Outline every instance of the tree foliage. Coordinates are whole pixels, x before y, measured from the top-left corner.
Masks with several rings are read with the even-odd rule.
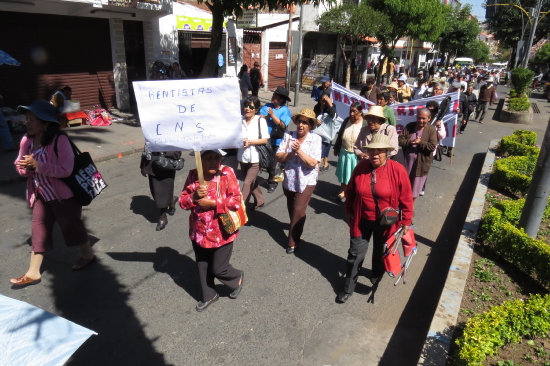
[[[467,44],[464,48],[464,56],[473,58],[476,64],[487,63],[491,61],[491,54],[489,46],[484,42],[478,39],[474,39],[474,40]]]
[[[357,50],[357,46],[365,41],[365,37],[374,35],[381,32],[390,21],[386,15],[379,12],[364,4],[358,5],[347,3],[331,9],[323,14],[317,19],[317,23],[322,30],[337,33],[339,36],[339,44],[346,66],[346,73],[345,84],[349,89],[351,61],[356,56]]]
[[[204,3],[212,13],[212,20],[211,43],[203,68],[201,72],[201,77],[208,77],[217,76],[217,55],[220,49],[223,32],[223,23],[224,17],[234,15],[238,16],[242,15],[244,9],[252,8],[273,10],[291,6],[295,4],[303,4],[306,0],[197,0],[198,3]],[[322,0],[312,0],[307,3],[316,5],[320,4]],[[334,0],[324,0],[325,3],[330,3]]]
[[[480,47],[476,41],[481,29],[477,20],[470,17],[471,9],[471,5],[453,7],[451,11],[447,14],[445,27],[441,35],[440,49],[442,53],[448,53],[450,57],[469,56],[477,59],[472,55],[466,55],[465,52],[476,53]]]
[[[375,35],[381,46],[381,50],[385,59],[393,54],[397,41],[401,38],[410,37],[416,40],[430,42],[436,42],[438,38],[445,28],[445,23],[447,14],[450,10],[449,6],[445,5],[439,0],[365,0],[364,3],[381,13],[386,15],[390,21],[381,29],[377,30]],[[380,72],[382,69],[380,66],[378,78],[380,80]]]
[[[537,52],[534,58],[533,62],[540,65],[545,64],[550,64],[550,42],[542,46]]]

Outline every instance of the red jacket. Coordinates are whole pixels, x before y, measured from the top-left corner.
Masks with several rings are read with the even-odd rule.
[[[402,214],[402,220],[398,222],[395,226],[391,228],[391,232],[395,231],[401,225],[411,225],[413,216],[413,203],[412,192],[409,177],[403,165],[392,160],[387,159],[385,167],[392,186],[392,195],[390,201],[390,206],[396,209],[400,207]],[[346,200],[346,213],[349,218],[350,236],[357,237],[361,236],[361,232],[359,226],[362,210],[362,198],[357,194],[356,185],[370,185],[371,179],[371,172],[373,168],[369,160],[362,159],[358,164],[353,172],[345,192]]]

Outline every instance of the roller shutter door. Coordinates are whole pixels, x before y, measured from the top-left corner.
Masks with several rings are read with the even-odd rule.
[[[261,36],[258,34],[244,34],[243,60],[243,64],[248,65],[249,69],[253,67],[256,60],[261,66]]]
[[[286,43],[282,42],[270,42],[269,47],[269,57],[267,85],[268,85],[269,89],[273,90],[280,86],[285,86],[286,74],[286,62],[287,58],[286,47]],[[264,77],[264,83],[265,81],[265,75]]]

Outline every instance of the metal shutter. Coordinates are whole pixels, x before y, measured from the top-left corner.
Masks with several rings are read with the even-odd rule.
[[[286,47],[286,43],[282,42],[270,42],[269,46],[268,77],[266,81],[264,76],[264,82],[268,81],[267,82],[269,89],[273,90],[280,86],[285,86],[286,76],[286,62],[287,58]]]

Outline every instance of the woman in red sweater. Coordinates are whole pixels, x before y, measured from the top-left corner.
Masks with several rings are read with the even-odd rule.
[[[345,193],[346,216],[350,229],[350,247],[348,252],[346,276],[344,290],[337,296],[337,302],[342,303],[346,302],[353,293],[357,282],[359,272],[366,254],[370,237],[373,236],[373,252],[371,278],[373,284],[379,282],[384,272],[383,255],[385,240],[402,225],[406,234],[411,224],[413,216],[413,204],[411,187],[408,175],[404,167],[400,164],[388,159],[388,154],[393,148],[387,135],[376,134],[370,144],[366,146],[368,159],[362,159],[354,169]],[[401,212],[400,218],[394,226],[380,226],[380,213],[389,207],[393,208]]]

